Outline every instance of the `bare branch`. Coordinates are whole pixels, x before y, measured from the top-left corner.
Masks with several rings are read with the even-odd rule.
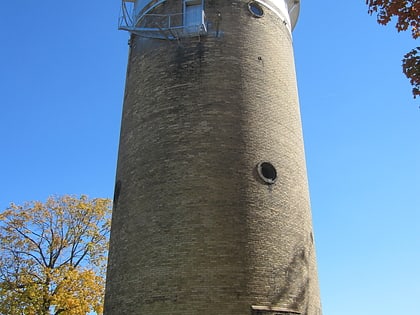
[[[15,231],[17,232],[26,239],[33,243],[38,249],[38,253],[39,253],[45,266],[48,266],[46,259],[44,255],[41,247],[39,243],[38,243],[30,237],[21,231],[17,228],[15,226]]]

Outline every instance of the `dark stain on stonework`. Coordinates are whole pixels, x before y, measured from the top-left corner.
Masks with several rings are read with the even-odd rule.
[[[121,181],[119,180],[117,180],[115,184],[114,192],[113,205],[114,209],[118,208],[117,207],[118,202],[120,193],[121,191]]]
[[[204,60],[205,48],[203,42],[199,41],[197,45],[195,50],[196,52],[196,56],[201,66],[201,62]]]
[[[306,269],[308,267],[309,263],[308,257],[305,249],[299,249],[295,254],[289,264],[286,270],[286,281],[285,281],[288,285],[283,287],[283,289],[277,293],[273,301],[271,302],[275,305],[280,301],[290,300],[290,296],[293,296],[293,302],[289,306],[290,308],[295,309],[302,309],[302,306],[304,306],[306,310],[308,307],[306,299],[308,287],[310,282],[308,276],[302,281],[295,281],[299,279],[302,273],[302,269]],[[305,311],[303,314],[307,314]]]
[[[178,77],[196,75],[200,75],[201,65],[204,60],[205,56],[205,47],[202,41],[198,41],[195,43],[191,41],[182,45],[178,45],[173,62],[176,65],[175,69],[175,73]]]

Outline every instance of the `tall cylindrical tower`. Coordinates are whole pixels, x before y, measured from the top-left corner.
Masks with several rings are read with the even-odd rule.
[[[131,32],[130,47],[116,180],[105,303],[105,315],[199,315],[279,315],[288,314],[321,315],[314,243],[291,35],[299,10],[300,0],[124,0],[120,28]]]

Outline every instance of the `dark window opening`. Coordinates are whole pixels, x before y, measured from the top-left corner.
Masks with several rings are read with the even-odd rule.
[[[278,307],[260,306],[252,306],[251,309],[251,314],[254,315],[300,315],[301,313],[295,310],[286,309]]]
[[[248,4],[248,8],[251,13],[254,17],[261,17],[265,14],[264,13],[263,9],[261,5],[254,1],[253,1],[249,3]]]
[[[267,162],[262,162],[257,165],[257,169],[258,173],[263,181],[268,184],[272,184],[276,181],[277,177],[277,172],[275,168],[271,163]]]

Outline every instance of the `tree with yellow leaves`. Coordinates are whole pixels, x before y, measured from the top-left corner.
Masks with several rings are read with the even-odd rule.
[[[420,0],[366,0],[369,15],[376,14],[378,23],[382,25],[387,25],[394,17],[396,20],[396,27],[398,32],[403,31],[411,30],[411,34],[414,39],[420,38]],[[403,72],[410,81],[413,87],[412,91],[414,98],[420,95],[420,47],[414,47],[411,51],[404,55],[402,62]]]
[[[12,204],[0,214],[0,314],[17,315],[85,315],[90,312],[102,313],[104,287],[111,208],[110,199],[90,199],[86,196],[77,197],[69,196],[51,197],[45,202],[30,202],[21,206]]]

